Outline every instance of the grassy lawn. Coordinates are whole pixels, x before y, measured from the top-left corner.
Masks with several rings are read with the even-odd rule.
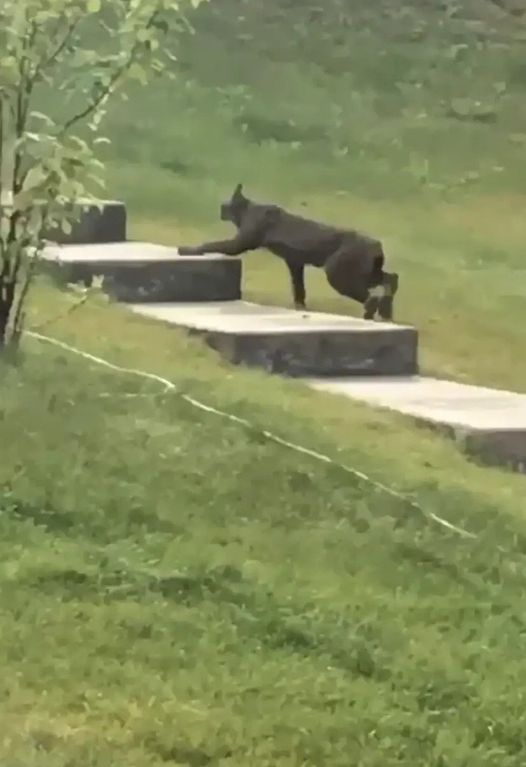
[[[28,324],[118,364],[161,374],[201,400],[251,420],[252,430],[194,408],[175,393],[161,393],[156,384],[110,371],[27,337],[19,366],[0,365],[0,567],[1,654],[0,762],[11,767],[159,767],[168,764],[186,767],[523,767],[525,763],[526,669],[523,650],[526,537],[524,477],[470,463],[451,442],[394,415],[310,390],[300,383],[228,366],[197,341],[95,298],[70,315],[76,297],[40,281],[31,298]],[[240,179],[254,198],[275,201],[312,216],[364,229],[381,238],[402,279],[397,318],[420,328],[422,368],[435,375],[526,391],[525,317],[525,119],[524,21],[483,0],[443,3],[331,0],[321,10],[315,2],[208,2],[193,18],[196,31],[179,48],[178,80],[138,90],[109,114],[109,191],[129,205],[132,237],[178,245],[227,231],[218,221],[217,206]],[[244,296],[265,303],[290,304],[288,279],[280,263],[260,252],[245,259]],[[420,502],[423,515],[366,481],[262,438],[261,428],[321,452]],[[354,313],[358,308],[331,293],[319,273],[306,277],[311,309]],[[432,522],[431,512],[475,534],[465,539]]]
[[[94,301],[73,315],[48,326],[47,332],[118,363],[160,373],[207,402],[251,418],[255,425],[324,452],[418,499],[423,507],[471,530],[478,538],[466,541],[363,482],[262,439],[259,434],[197,410],[173,394],[161,394],[156,384],[112,373],[69,354],[27,338],[23,367],[2,371],[1,543],[2,691],[0,758],[5,764],[62,767],[73,765],[277,765],[523,765],[526,754],[523,736],[526,680],[522,651],[525,537],[523,478],[470,464],[450,443],[392,416],[307,390],[299,383],[229,368],[195,340]],[[70,298],[42,285],[34,298],[30,323],[38,325],[71,306]]]

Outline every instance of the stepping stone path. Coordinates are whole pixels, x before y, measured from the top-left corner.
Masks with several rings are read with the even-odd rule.
[[[201,303],[131,305],[133,310],[146,316],[188,329],[203,336],[209,344],[232,363],[261,367],[269,372],[292,376],[399,375],[416,373],[417,367],[417,334],[413,328],[389,324],[382,325],[337,315],[310,313],[258,305],[241,301]]]
[[[122,242],[126,240],[127,220],[126,206],[122,202],[114,201],[101,201],[100,205],[87,204],[84,210],[79,210],[75,219],[72,223],[72,231],[68,234],[54,230],[50,231],[47,235],[47,239],[65,244],[86,244]],[[83,202],[79,202],[79,209]]]
[[[452,437],[469,453],[478,457],[487,463],[505,465],[525,474],[526,469],[526,395],[418,376],[401,376],[377,378],[363,377],[326,380],[312,377],[307,381],[313,388],[363,401],[375,406],[391,409],[412,417],[417,422],[432,426]]]
[[[241,300],[241,260],[216,254],[196,257],[181,257],[176,248],[126,240],[126,210],[122,203],[108,202],[101,209],[89,207],[69,236],[54,236],[58,244],[46,248],[43,264],[61,279],[89,284],[94,276],[103,276],[103,287],[114,299],[126,302],[134,313],[179,327],[202,336],[206,342],[233,363],[260,367],[272,373],[301,377],[315,389],[346,396],[408,415],[417,421],[434,427],[455,438],[466,451],[488,463],[507,466],[521,472],[526,472],[526,396],[418,376],[417,355],[418,337],[415,328],[388,323],[375,323],[338,315],[297,311],[253,304]]]
[[[89,284],[94,277],[104,277],[103,288],[115,300],[135,303],[192,301],[196,302],[215,301],[231,301],[241,298],[241,260],[212,254],[200,258],[179,256],[176,248],[137,242],[124,242],[103,244],[55,246],[48,247],[45,256],[50,268],[58,272],[66,282],[82,282]]]

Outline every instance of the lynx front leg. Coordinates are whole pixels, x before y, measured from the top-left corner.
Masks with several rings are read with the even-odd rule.
[[[241,237],[235,237],[234,239],[209,242],[196,246],[180,246],[178,250],[180,256],[198,256],[205,255],[209,253],[220,253],[229,256],[239,256],[249,249],[248,245]]]
[[[288,267],[291,279],[294,307],[298,310],[306,310],[306,293],[304,281],[304,265],[300,264],[292,264],[287,261],[287,267]]]

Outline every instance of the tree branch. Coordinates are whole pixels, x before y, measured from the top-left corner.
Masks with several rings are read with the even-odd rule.
[[[121,78],[129,69],[134,62],[138,50],[142,44],[140,41],[136,40],[132,47],[124,64],[117,68],[111,77],[109,82],[93,100],[83,109],[66,121],[59,135],[62,137],[73,127],[78,123],[84,120],[94,113],[104,102],[111,94],[115,86]],[[148,30],[152,28],[159,15],[158,8],[152,14],[145,25],[144,29]]]
[[[35,84],[43,72],[44,72],[55,64],[62,53],[71,41],[73,36],[81,21],[81,17],[79,17],[70,23],[62,40],[58,44],[52,53],[44,61],[40,61],[35,68],[33,79]]]

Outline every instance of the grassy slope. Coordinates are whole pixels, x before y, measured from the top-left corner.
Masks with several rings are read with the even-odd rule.
[[[3,566],[0,573],[2,684],[0,758],[8,765],[51,767],[129,763],[137,767],[176,765],[350,765],[488,765],[518,767],[524,763],[525,674],[522,651],[525,535],[523,478],[473,466],[445,441],[394,417],[309,391],[300,384],[249,371],[233,371],[195,340],[105,305],[91,304],[47,328],[48,332],[119,363],[160,372],[209,402],[251,417],[256,424],[316,448],[418,498],[424,507],[476,532],[477,541],[464,541],[360,481],[261,439],[257,434],[195,410],[174,395],[154,395],[157,386],[111,373],[28,339],[24,367],[2,375],[1,544]],[[42,286],[33,306],[32,325],[62,312],[72,300]]]
[[[179,79],[138,92],[112,115],[111,132],[114,139],[111,189],[130,203],[133,235],[175,243],[229,231],[218,222],[217,206],[240,178],[255,197],[274,200],[310,215],[371,231],[381,237],[403,279],[398,318],[416,324],[421,331],[424,369],[442,375],[525,390],[526,374],[522,324],[526,303],[523,245],[526,235],[524,208],[525,87],[524,42],[526,23],[502,14],[487,0],[463,2],[455,14],[426,1],[396,11],[397,3],[332,2],[318,20],[315,3],[227,1],[204,5],[195,20],[197,34],[182,45]],[[246,296],[269,303],[290,303],[288,280],[282,265],[262,253],[246,258]],[[330,292],[321,273],[307,275],[312,307],[354,313],[359,308]],[[446,116],[451,107],[489,115],[490,121],[460,120]]]
[[[416,495],[424,507],[478,533],[474,542],[459,539],[359,481],[262,440],[255,434],[194,410],[174,396],[127,398],[124,393],[151,393],[154,387],[114,375],[29,340],[24,368],[0,372],[0,547],[1,657],[0,760],[14,767],[213,765],[385,767],[398,765],[522,767],[525,762],[523,626],[525,528],[523,478],[470,464],[452,444],[402,419],[307,390],[300,384],[228,367],[194,340],[104,305],[91,305],[47,327],[48,332],[113,360],[164,374],[207,401],[242,414],[290,439],[320,449],[402,491]],[[188,42],[181,66],[192,86],[160,86],[137,96],[113,116],[112,187],[131,204],[134,232],[167,242],[214,232],[216,203],[239,177],[258,193],[336,220],[355,222],[384,236],[406,279],[400,315],[422,326],[426,365],[446,374],[524,388],[526,364],[515,325],[525,301],[520,252],[523,238],[520,134],[523,117],[520,45],[481,52],[471,47],[461,68],[447,57],[457,24],[461,41],[468,34],[465,19],[450,19],[442,29],[428,6],[414,17],[426,25],[424,39],[409,41],[379,12],[347,30],[338,58],[332,40],[342,21],[329,16],[323,34],[292,35],[272,3],[246,5],[243,22],[233,0],[224,0],[222,19],[203,16],[198,37]],[[510,79],[496,124],[463,123],[442,118],[439,95],[479,86],[487,100],[491,82]],[[269,259],[255,256],[247,266],[247,294],[271,302],[288,300],[285,278]],[[42,285],[34,297],[30,322],[38,324],[69,307],[71,299]],[[313,305],[346,311],[312,275]],[[258,68],[251,34],[269,24],[270,34],[257,36],[258,56],[274,45],[273,65]],[[291,115],[301,136],[274,144],[258,137],[282,131]],[[325,137],[326,126],[338,124],[332,104],[346,104],[338,135]],[[424,89],[411,82],[412,72],[432,79]],[[481,177],[458,185],[475,168]],[[396,77],[406,84],[393,92]],[[238,49],[228,42],[242,35]]]

